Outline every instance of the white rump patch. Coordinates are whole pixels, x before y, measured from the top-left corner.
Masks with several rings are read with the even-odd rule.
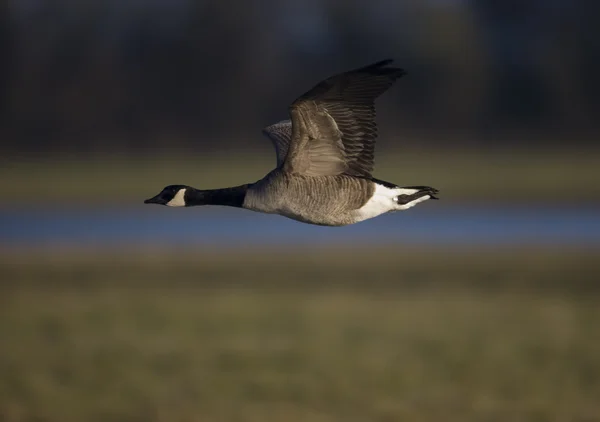
[[[357,221],[366,220],[391,211],[396,211],[408,209],[421,202],[430,199],[430,195],[425,195],[406,204],[399,204],[393,199],[400,195],[411,195],[416,193],[420,190],[415,189],[395,188],[389,188],[379,184],[375,184],[375,191],[373,195],[366,204],[356,211],[357,215]]]
[[[181,207],[186,205],[185,201],[185,197],[184,197],[186,189],[182,187],[176,194],[168,203],[164,204],[171,207]]]

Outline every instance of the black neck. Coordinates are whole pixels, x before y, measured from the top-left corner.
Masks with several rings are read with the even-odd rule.
[[[242,207],[248,187],[248,185],[243,185],[239,186],[221,189],[201,190],[193,188],[188,188],[185,193],[185,200],[186,206],[213,205],[217,205],[237,207]]]

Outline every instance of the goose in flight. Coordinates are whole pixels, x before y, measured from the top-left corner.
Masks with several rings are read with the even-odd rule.
[[[157,195],[144,202],[176,207],[181,206],[216,205],[239,207],[259,212],[277,214],[305,223],[326,226],[343,226],[359,222],[392,211],[404,210],[429,199],[436,199],[437,189],[425,186],[400,187],[373,177],[375,140],[377,136],[374,101],[405,73],[402,69],[388,66],[393,60],[386,60],[333,76],[321,82],[293,102],[289,109],[290,119],[266,127],[263,132],[272,142],[276,151],[277,167],[259,181],[229,188],[202,190],[183,185],[169,185]]]

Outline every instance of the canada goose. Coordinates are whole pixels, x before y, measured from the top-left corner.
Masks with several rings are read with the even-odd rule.
[[[398,187],[394,184],[376,179],[371,175],[374,165],[374,146],[377,135],[374,101],[406,72],[401,68],[387,67],[393,60],[384,60],[374,64],[333,76],[321,82],[293,102],[289,109],[291,119],[274,124],[263,129],[263,133],[271,139],[276,150],[277,166],[262,179],[254,183],[221,189],[201,190],[183,185],[169,185],[156,196],[144,202],[173,206],[221,205],[245,208],[254,211],[277,214],[306,223],[328,226],[341,226],[356,223],[392,211],[404,210],[428,199],[436,199],[437,189],[425,186]]]

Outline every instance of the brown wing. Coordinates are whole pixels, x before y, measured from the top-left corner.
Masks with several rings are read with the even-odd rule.
[[[323,81],[295,101],[289,108],[292,122],[292,138],[283,168],[289,172],[315,176],[343,174],[370,177],[374,166],[374,147],[377,134],[374,100],[384,92],[400,77],[405,74],[404,70],[392,67],[384,67],[393,61],[385,60],[368,66],[333,76]]]
[[[264,135],[265,135],[271,140],[276,151],[277,163],[277,167],[282,165],[287,155],[292,134],[292,124],[290,120],[284,120],[266,127],[262,131]]]

